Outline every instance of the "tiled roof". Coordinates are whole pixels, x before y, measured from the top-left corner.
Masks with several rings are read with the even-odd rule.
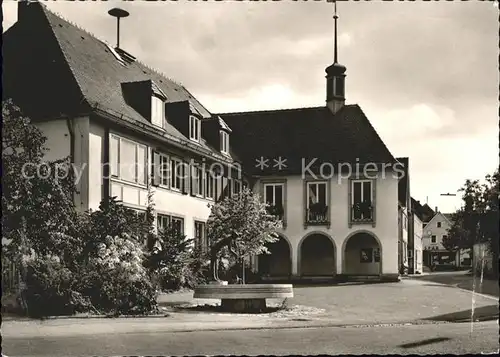
[[[86,100],[91,104],[95,103],[121,113],[146,124],[151,123],[125,102],[120,83],[147,80],[152,80],[167,97],[167,102],[175,102],[189,99],[190,104],[204,117],[210,117],[210,113],[182,86],[137,61],[125,66],[119,63],[108,49],[105,43],[57,16],[46,9],[45,13],[70,68]],[[165,131],[175,136],[184,137],[169,123]]]
[[[231,145],[238,154],[244,165],[247,169],[257,175],[262,174],[284,174],[301,172],[302,168],[315,159],[313,167],[317,167],[323,163],[331,163],[337,169],[339,163],[394,163],[395,160],[358,105],[347,105],[334,115],[327,107],[319,107],[266,111],[219,114],[233,131],[231,136],[239,139],[231,141]],[[257,162],[261,157],[268,160],[268,167],[261,168],[256,166]],[[281,158],[287,160],[280,171],[275,161]]]
[[[423,221],[424,216],[423,207],[420,203],[420,202],[411,197],[411,202],[412,212],[416,214],[419,218],[419,219]]]
[[[190,107],[202,117],[204,122],[217,121],[205,107],[192,96],[186,88],[136,60],[127,60],[125,65],[118,61],[110,46],[89,33],[56,15],[39,3],[31,3],[29,7],[30,17],[21,25],[30,30],[31,37],[23,58],[29,58],[33,51],[38,51],[37,55],[46,57],[41,67],[37,59],[26,61],[23,66],[33,66],[25,77],[39,83],[39,78],[32,78],[42,72],[40,68],[48,68],[42,81],[51,83],[36,84],[44,90],[37,89],[33,97],[41,104],[50,102],[56,113],[72,107],[79,107],[86,103],[89,110],[96,108],[129,123],[137,123],[152,130],[158,130],[142,115],[126,103],[122,90],[122,83],[152,81],[166,96],[169,103],[189,101]],[[327,107],[321,107],[268,111],[219,114],[231,130],[230,141],[231,157],[243,160],[245,169],[257,175],[268,173],[296,173],[301,171],[303,163],[307,164],[316,158],[316,168],[323,163],[335,165],[341,163],[359,164],[370,163],[395,163],[395,160],[358,105],[346,105],[334,116]],[[165,136],[189,142],[185,136],[168,122]],[[218,140],[212,138],[210,144],[204,138],[198,147],[218,154]],[[18,39],[26,38],[16,34],[16,30],[9,29],[4,36],[11,37],[9,51],[13,52]],[[256,159],[261,157],[269,159],[269,167],[265,170],[256,169]],[[272,159],[286,159],[280,171]],[[21,56],[16,52],[10,63]],[[54,88],[51,92],[47,91],[51,84]],[[66,78],[63,83],[60,79],[62,74]]]
[[[413,198],[412,199],[412,208],[413,212],[417,214],[417,216],[421,219],[423,223],[428,223],[435,215],[434,209],[433,211],[428,204],[421,205],[420,201],[418,201]]]
[[[407,203],[409,180],[409,160],[406,156],[401,158],[396,158],[397,161],[402,164],[404,168],[404,172],[401,176],[399,180],[398,187],[398,199],[401,204],[405,207],[406,207]]]
[[[186,88],[140,62],[136,60],[124,65],[120,63],[112,52],[112,47],[89,33],[48,10],[43,4],[35,2],[29,5],[29,20],[36,18],[36,26],[41,27],[49,27],[51,31],[40,31],[32,41],[51,42],[57,41],[58,48],[64,61],[53,61],[59,66],[59,70],[70,74],[73,78],[71,85],[78,88],[71,91],[74,97],[80,93],[79,98],[71,98],[72,103],[87,103],[90,108],[97,107],[130,122],[134,122],[156,129],[148,120],[126,103],[122,90],[122,83],[145,81],[151,81],[167,98],[167,102],[189,101],[190,107],[204,118],[212,117],[209,112]],[[189,140],[170,123],[165,128],[167,135],[184,140]],[[203,139],[200,144],[204,149],[214,151]],[[16,26],[35,26],[27,21],[22,25],[20,18]],[[6,32],[11,32],[12,37],[18,36],[15,30]],[[65,90],[69,91],[69,83],[64,83]],[[59,85],[57,77],[52,80]]]

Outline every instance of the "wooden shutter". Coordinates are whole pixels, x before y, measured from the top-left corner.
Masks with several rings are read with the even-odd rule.
[[[159,153],[155,151],[153,151],[152,160],[152,172],[151,174],[153,178],[153,185],[155,186],[159,186],[161,182],[161,176],[160,178],[161,172],[161,157]]]
[[[189,172],[190,180],[190,194],[191,196],[195,196],[196,192],[195,191],[197,188],[195,181],[195,177],[197,173],[195,173],[196,167],[195,165],[191,164],[190,164],[188,168]]]
[[[182,177],[181,181],[182,191],[183,194],[188,194],[189,190],[190,177],[191,175],[189,173],[190,165],[183,161],[182,164],[182,168],[181,173]],[[188,173],[187,177],[186,178],[186,173]]]

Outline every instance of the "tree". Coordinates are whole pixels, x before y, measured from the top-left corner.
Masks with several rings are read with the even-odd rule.
[[[240,194],[227,197],[222,201],[211,206],[211,211],[207,224],[207,237],[211,243],[210,252],[210,269],[211,277],[218,282],[218,259],[223,258],[233,258],[237,262],[244,263],[245,259],[255,255],[264,254],[269,254],[265,244],[275,242],[278,238],[276,232],[280,222],[274,215],[270,215],[267,210],[267,204],[260,201],[259,196],[254,194],[246,187]]]
[[[2,101],[3,130],[2,135],[2,239],[2,253],[20,269],[24,287],[20,291],[26,311],[31,315],[63,314],[89,308],[88,304],[93,305],[99,312],[136,313],[148,312],[156,306],[156,291],[143,265],[143,238],[150,230],[151,216],[145,221],[138,218],[133,211],[122,206],[114,199],[104,199],[98,211],[81,213],[76,210],[74,203],[75,183],[70,158],[45,163],[46,140],[41,131],[24,116],[19,108],[10,100]],[[149,209],[146,216],[152,215]]]
[[[499,232],[498,228],[499,220],[499,172],[498,169],[492,174],[485,177],[485,182],[481,184],[478,180],[466,180],[464,187],[460,190],[464,193],[462,197],[464,204],[453,216],[453,224],[448,233],[448,237],[443,240],[443,245],[448,249],[471,249],[475,243],[487,243],[490,251],[493,255],[494,269],[497,272],[499,240]]]
[[[74,205],[73,196],[76,191],[73,176],[73,172],[69,158],[51,162],[44,162],[44,155],[47,151],[45,145],[46,139],[41,132],[22,112],[11,100],[3,100],[2,105],[3,126],[2,137],[2,236],[5,240],[2,244],[3,251],[10,258],[16,259],[19,254],[37,253],[43,255],[56,251],[61,252],[62,257],[70,252],[74,241],[71,237],[71,232],[77,215]]]

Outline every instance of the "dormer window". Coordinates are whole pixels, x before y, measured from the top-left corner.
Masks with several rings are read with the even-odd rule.
[[[163,127],[164,118],[165,114],[165,105],[163,100],[157,96],[153,95],[151,101],[151,123],[157,126],[162,127]]]
[[[201,131],[201,123],[200,119],[194,116],[190,116],[189,132],[189,136],[191,140],[198,142],[200,141]]]
[[[220,144],[221,152],[225,154],[229,154],[229,133],[228,133],[225,131],[220,131]]]

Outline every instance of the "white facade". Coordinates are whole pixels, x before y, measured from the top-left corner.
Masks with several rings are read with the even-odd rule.
[[[253,189],[264,197],[264,185],[274,182],[283,183],[284,225],[280,235],[288,242],[290,250],[291,276],[303,276],[306,269],[305,263],[304,242],[311,241],[311,237],[321,235],[331,242],[332,252],[325,264],[329,264],[332,270],[327,273],[333,276],[338,274],[398,276],[398,179],[387,171],[385,177],[372,180],[358,180],[371,182],[370,198],[374,205],[373,222],[352,222],[351,218],[353,183],[351,179],[335,176],[328,180],[316,180],[312,177],[306,180],[299,176],[280,177],[278,178],[268,177],[258,180]],[[106,134],[105,128],[87,117],[76,119],[75,154],[76,172],[79,179],[77,183],[80,194],[75,200],[81,210],[97,210],[103,197],[105,181],[104,177]],[[183,232],[189,237],[193,237],[195,233],[195,222],[206,222],[210,211],[209,205],[214,200],[193,196],[161,185],[152,189],[156,214],[182,219]],[[140,182],[131,182],[121,178],[111,176],[109,192],[111,196],[115,196],[126,205],[137,210],[145,210],[147,206],[148,189],[141,175],[137,174]],[[70,135],[66,120],[56,120],[38,124],[48,139],[46,144],[49,149],[46,157],[50,160],[66,157],[70,155]],[[310,224],[305,221],[305,213],[309,183],[326,182],[326,197],[328,208],[327,224]],[[148,142],[111,130],[110,137],[114,135],[137,144],[136,157],[144,155],[144,175],[147,176],[151,171],[152,146]],[[360,254],[368,254],[370,260],[361,265]],[[110,145],[110,161],[111,167],[115,149]],[[258,268],[258,259],[255,259],[255,268]],[[352,247],[347,249],[348,239]],[[123,152],[123,156],[131,157]]]
[[[400,206],[398,212],[399,216],[398,221],[399,236],[398,241],[399,248],[398,246],[398,267],[401,268],[401,264],[408,269],[408,232],[409,228],[408,211],[406,207]]]
[[[451,226],[451,222],[440,212],[437,212],[435,216],[431,220],[424,228],[424,235],[422,241],[423,246],[429,250],[446,250],[442,243],[444,237],[448,236],[448,230]]]
[[[447,237],[449,228],[452,226],[452,222],[441,212],[437,212],[435,215],[424,228],[424,232],[422,242],[423,248],[425,251],[429,251],[430,256],[432,256],[441,253],[447,253],[449,252],[442,243],[444,238]],[[465,264],[467,260],[470,260],[470,254],[468,250],[461,250],[456,252],[453,261],[449,261],[448,264],[453,265],[457,267],[471,265],[469,264]],[[424,261],[424,265],[431,263]],[[432,258],[428,259],[432,261]]]
[[[423,243],[422,239],[423,233],[423,222],[419,219],[417,215],[413,214],[413,219],[414,241],[413,239],[414,245],[414,269],[415,273],[423,273]]]
[[[104,179],[106,132],[104,127],[87,118],[78,120],[80,126],[76,128],[75,145],[75,160],[74,171],[77,176],[77,188],[80,192],[75,198],[75,202],[80,210],[97,210],[105,192],[104,187],[106,181]],[[193,237],[195,230],[195,222],[206,222],[210,211],[209,204],[214,200],[197,197],[160,186],[152,188],[154,206],[157,215],[180,218],[183,222],[182,231],[189,237]],[[50,161],[70,156],[70,133],[66,120],[54,120],[36,124],[47,138],[46,146],[49,150],[44,157]],[[148,190],[145,177],[143,182],[131,182],[111,175],[109,192],[124,204],[139,211],[145,211],[147,206]],[[152,147],[149,143],[118,132],[109,133],[121,138],[128,139],[144,148],[144,176],[148,175],[151,171],[151,163]],[[109,156],[113,155],[112,148]]]
[[[264,185],[275,182],[283,185],[284,227],[280,233],[290,246],[291,276],[302,276],[305,268],[303,245],[310,237],[321,235],[331,242],[332,252],[327,263],[331,265],[330,275],[344,274],[355,275],[387,275],[396,276],[398,272],[398,179],[386,172],[385,177],[372,180],[362,180],[372,182],[371,197],[374,208],[374,222],[352,222],[351,217],[353,181],[347,178],[340,179],[336,176],[326,181],[310,178],[306,180],[299,176],[279,177],[268,177],[258,180],[253,189],[264,197]],[[80,179],[78,186],[82,189],[80,209],[85,210],[98,208],[104,193],[103,169],[105,160],[106,131],[104,127],[87,118],[78,129],[79,157],[76,161]],[[156,214],[180,218],[183,223],[183,231],[189,238],[195,235],[195,222],[207,222],[210,210],[209,205],[214,200],[193,196],[161,185],[152,189]],[[129,207],[139,210],[146,210],[148,191],[145,181],[131,182],[121,178],[110,176],[110,195],[115,196]],[[326,191],[328,210],[327,224],[310,224],[305,221],[305,214],[308,185],[315,182],[326,182]],[[48,138],[47,145],[50,151],[47,155],[48,160],[69,156],[69,134],[66,121],[59,120],[40,124],[40,126]],[[146,167],[144,175],[151,173],[152,144],[112,130],[109,134],[137,143],[138,147],[136,153],[144,153]],[[373,254],[370,261],[360,265],[360,254]],[[112,167],[113,149],[110,143],[110,163]],[[350,240],[352,248],[347,249],[347,241],[354,236],[358,237]],[[255,268],[258,268],[258,259],[255,259]]]
[[[374,223],[368,222],[360,223],[350,222],[350,211],[352,195],[352,180],[335,176],[327,181],[321,180],[316,181],[327,183],[326,199],[328,207],[327,218],[328,224],[307,224],[306,220],[307,184],[317,180],[304,180],[301,176],[275,177],[262,178],[255,187],[255,191],[264,196],[265,185],[283,184],[284,189],[283,199],[284,203],[284,227],[281,232],[282,237],[288,242],[292,276],[305,276],[304,258],[305,260],[304,243],[317,237],[326,237],[332,245],[325,245],[325,249],[333,251],[331,259],[325,256],[324,264],[331,265],[331,275],[339,274],[352,275],[398,275],[398,210],[397,206],[398,184],[398,179],[387,173],[384,178],[373,179],[373,199],[375,210],[375,218]],[[380,248],[381,259],[378,263],[374,257],[372,263],[360,264],[361,249],[367,249],[367,253]],[[318,267],[316,275],[327,275],[329,271]],[[356,242],[355,235],[367,234],[366,239]],[[351,244],[357,244],[357,248],[347,249],[347,242],[353,237]],[[315,275],[312,271],[309,275]]]

